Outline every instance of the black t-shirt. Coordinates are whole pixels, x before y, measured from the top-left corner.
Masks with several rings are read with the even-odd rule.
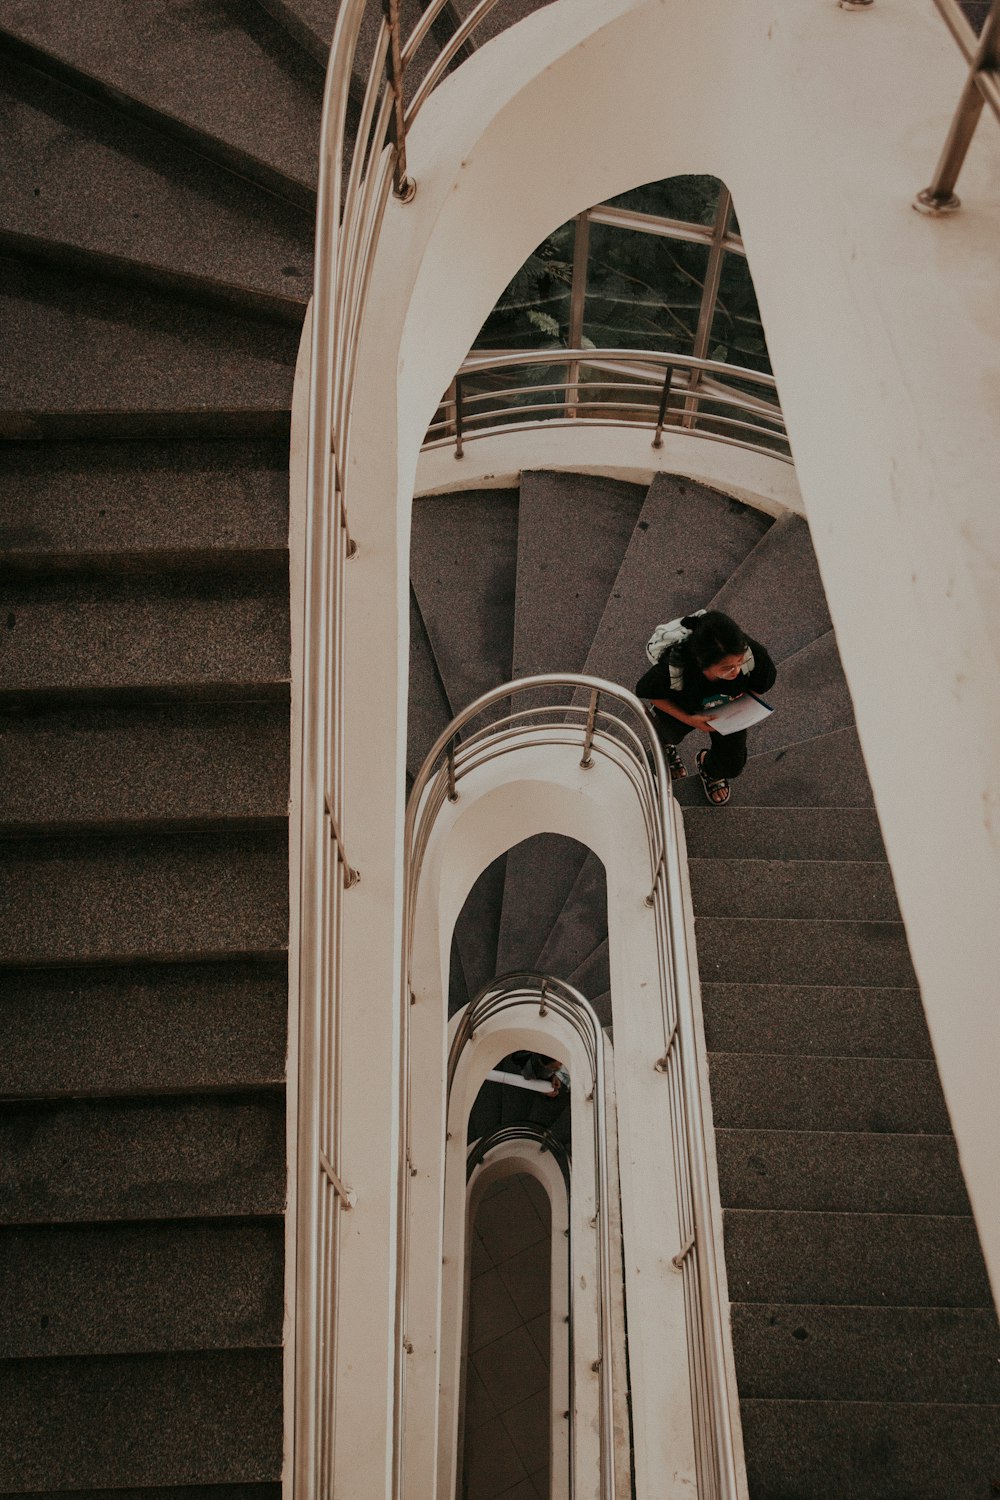
[[[747,643],[753,653],[754,667],[749,674],[740,673],[735,679],[709,680],[694,663],[685,660],[682,646],[671,648],[644,674],[635,687],[636,696],[645,699],[668,699],[688,714],[697,715],[711,699],[736,697],[748,691],[763,693],[769,690],[776,679],[776,669],[765,648],[757,641],[747,637]],[[683,665],[683,686],[679,692],[670,687],[670,658]]]

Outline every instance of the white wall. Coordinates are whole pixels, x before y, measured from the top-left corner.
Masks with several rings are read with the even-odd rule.
[[[400,712],[406,680],[406,562],[418,447],[435,405],[507,280],[546,233],[581,209],[638,183],[684,172],[714,172],[733,190],[798,469],[959,1146],[995,1286],[1000,1284],[1000,1175],[995,1170],[1000,1034],[995,975],[1000,967],[1000,535],[994,481],[1000,437],[1000,139],[985,118],[960,182],[964,213],[941,223],[914,214],[909,199],[928,179],[963,79],[963,64],[928,0],[878,0],[869,13],[843,12],[830,0],[561,0],[485,47],[430,99],[408,141],[417,194],[410,206],[389,205],[359,357],[348,495],[362,554],[351,569],[351,633],[345,670],[349,722],[345,773],[358,827],[352,847],[374,883],[364,888],[366,951],[344,957],[360,1005],[380,980],[368,972],[373,940],[395,938],[392,862],[397,855],[403,756]],[[374,694],[372,660],[384,669]]]

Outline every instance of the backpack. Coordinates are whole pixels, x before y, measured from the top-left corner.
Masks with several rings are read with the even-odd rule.
[[[658,625],[646,645],[646,655],[651,665],[655,665],[676,646],[684,642],[693,633],[682,624],[682,618],[692,618],[706,613],[706,609],[699,609],[686,616]],[[671,691],[680,692],[683,687],[683,668],[671,659],[668,663]],[[742,676],[748,676],[754,669],[754,659],[752,651],[748,645],[740,669]]]

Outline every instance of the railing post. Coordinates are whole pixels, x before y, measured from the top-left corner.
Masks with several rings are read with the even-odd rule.
[[[453,803],[460,799],[457,789],[457,783],[455,761],[455,740],[451,739],[447,748],[447,772],[448,790],[447,797],[448,801]]]
[[[590,699],[583,748],[583,754],[580,764],[581,768],[589,769],[593,766],[592,747],[595,728],[596,717],[600,694],[598,689],[592,689]]]
[[[454,381],[455,401],[454,417],[455,437],[455,459],[461,459],[464,453],[463,442],[463,381],[461,375],[457,374]]]
[[[402,46],[399,11],[399,0],[383,0],[383,10],[390,32],[387,62],[387,82],[393,98],[393,119],[392,124],[395,153],[393,168],[393,193],[401,202],[408,203],[413,199],[417,185],[406,173],[406,135],[403,78]]]
[[[1000,70],[1000,0],[993,0],[970,64],[970,70],[958,102],[940,158],[930,185],[915,196],[913,207],[927,216],[944,216],[957,211],[961,202],[954,189],[977,126],[988,91],[991,104],[999,119],[997,77]]]
[[[662,448],[662,436],[667,414],[674,370],[673,365],[668,365],[666,370],[663,388],[661,395],[658,414],[656,430],[652,446],[656,449]]]

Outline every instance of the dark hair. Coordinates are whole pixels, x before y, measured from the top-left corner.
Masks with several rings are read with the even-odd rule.
[[[747,639],[740,627],[728,616],[721,612],[711,610],[699,615],[683,617],[681,624],[692,633],[682,644],[681,651],[686,658],[702,671],[729,656],[742,655],[747,647]]]

